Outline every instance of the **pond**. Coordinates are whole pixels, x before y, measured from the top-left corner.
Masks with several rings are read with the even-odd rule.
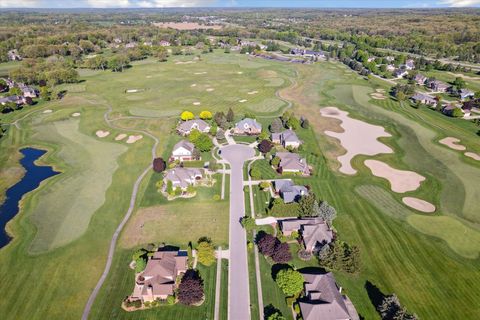
[[[5,229],[6,224],[19,212],[19,202],[25,194],[37,188],[43,180],[60,173],[55,171],[49,166],[37,166],[34,162],[47,152],[47,151],[33,148],[25,148],[20,150],[24,157],[20,161],[21,165],[25,168],[25,175],[19,182],[7,190],[5,202],[0,207],[0,248],[4,247],[10,242],[11,238],[6,232]]]

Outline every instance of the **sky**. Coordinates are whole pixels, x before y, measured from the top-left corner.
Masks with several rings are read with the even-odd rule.
[[[0,0],[0,8],[109,8],[142,8],[157,7],[161,8],[166,7],[300,7],[323,8],[417,8],[462,7],[480,7],[480,0],[362,0],[364,1],[356,0]]]

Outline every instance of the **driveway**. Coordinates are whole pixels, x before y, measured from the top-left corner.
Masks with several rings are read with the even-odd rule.
[[[244,162],[255,155],[254,149],[246,145],[237,144],[226,146],[221,148],[221,157],[230,163],[231,168],[230,187],[230,212],[229,235],[229,248],[230,252],[229,271],[228,276],[229,280],[228,293],[228,320],[246,320],[250,319],[249,276],[248,270],[247,249],[246,244],[247,240],[245,231],[240,224],[240,219],[245,215],[245,207],[243,187],[243,168]]]

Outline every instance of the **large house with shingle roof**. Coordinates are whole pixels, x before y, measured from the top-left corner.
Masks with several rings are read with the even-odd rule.
[[[411,98],[412,101],[416,103],[419,103],[427,105],[434,106],[434,108],[437,104],[437,100],[433,97],[427,94],[422,93],[420,92],[416,92]]]
[[[302,141],[301,141],[293,130],[289,129],[290,130],[285,130],[284,132],[278,133],[272,133],[271,138],[273,143],[277,144],[281,144],[285,148],[289,147],[294,148],[298,148],[302,143]]]
[[[181,161],[200,160],[194,158],[194,152],[195,148],[194,144],[186,140],[181,140],[173,147],[172,154],[170,160],[173,161],[177,160]]]
[[[311,252],[316,251],[326,244],[331,243],[334,239],[334,235],[333,231],[324,220],[318,217],[312,218],[298,218],[279,220],[279,225],[282,232],[285,236],[290,236],[294,231],[301,234],[304,246],[306,251]]]
[[[287,172],[296,173],[300,173],[304,175],[309,175],[310,171],[307,163],[306,158],[302,158],[299,154],[287,152],[276,152],[276,156],[280,158],[279,169],[282,173],[289,173]]]
[[[188,135],[192,132],[191,131],[195,129],[201,131],[199,132],[208,133],[210,130],[210,125],[206,122],[204,120],[198,119],[194,119],[192,120],[182,121],[178,124],[177,129],[178,132],[182,135]]]
[[[308,190],[305,186],[295,185],[291,180],[283,179],[279,179],[273,181],[275,192],[277,194],[283,199],[285,203],[290,203],[298,200],[303,196],[308,194]]]
[[[183,273],[185,273],[188,267],[187,262],[187,256],[186,252],[178,251],[159,251],[154,253],[152,257],[147,262],[145,270],[137,275],[136,278],[134,290],[132,294],[129,298],[131,301],[140,300],[143,302],[151,302],[157,300],[165,300],[170,295],[174,294],[176,278]]]
[[[21,105],[26,103],[26,101],[25,97],[21,96],[13,95],[14,96],[9,96],[2,98],[0,98],[0,103],[1,105],[5,105],[8,103],[14,103],[17,105]]]
[[[259,123],[254,119],[248,118],[246,118],[235,124],[234,130],[233,128],[233,133],[239,135],[257,135],[261,133],[262,129],[262,125]]]
[[[348,297],[341,294],[342,289],[337,286],[335,279],[332,273],[321,274],[303,273],[303,276],[305,280],[304,286],[305,290],[305,297],[299,300],[299,303],[302,316],[304,320],[359,320],[358,314],[354,306]]]
[[[437,92],[446,92],[451,86],[448,84],[438,80],[434,80],[434,81],[429,82],[429,86],[432,91]]]
[[[165,173],[164,181],[166,186],[168,181],[172,181],[172,186],[174,189],[179,188],[184,191],[188,188],[189,185],[196,185],[197,181],[202,179],[203,175],[202,169],[194,168],[189,168],[177,167],[167,170]]]

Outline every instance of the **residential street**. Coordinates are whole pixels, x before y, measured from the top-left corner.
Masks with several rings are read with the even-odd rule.
[[[240,219],[245,215],[245,208],[243,186],[243,166],[245,161],[254,156],[254,151],[250,146],[239,144],[225,146],[221,148],[221,154],[222,158],[229,162],[231,167],[230,190],[230,214],[229,237],[229,249],[230,249],[228,299],[228,319],[233,320],[246,320],[250,319],[250,310],[249,279],[246,240],[246,233],[240,223]]]

